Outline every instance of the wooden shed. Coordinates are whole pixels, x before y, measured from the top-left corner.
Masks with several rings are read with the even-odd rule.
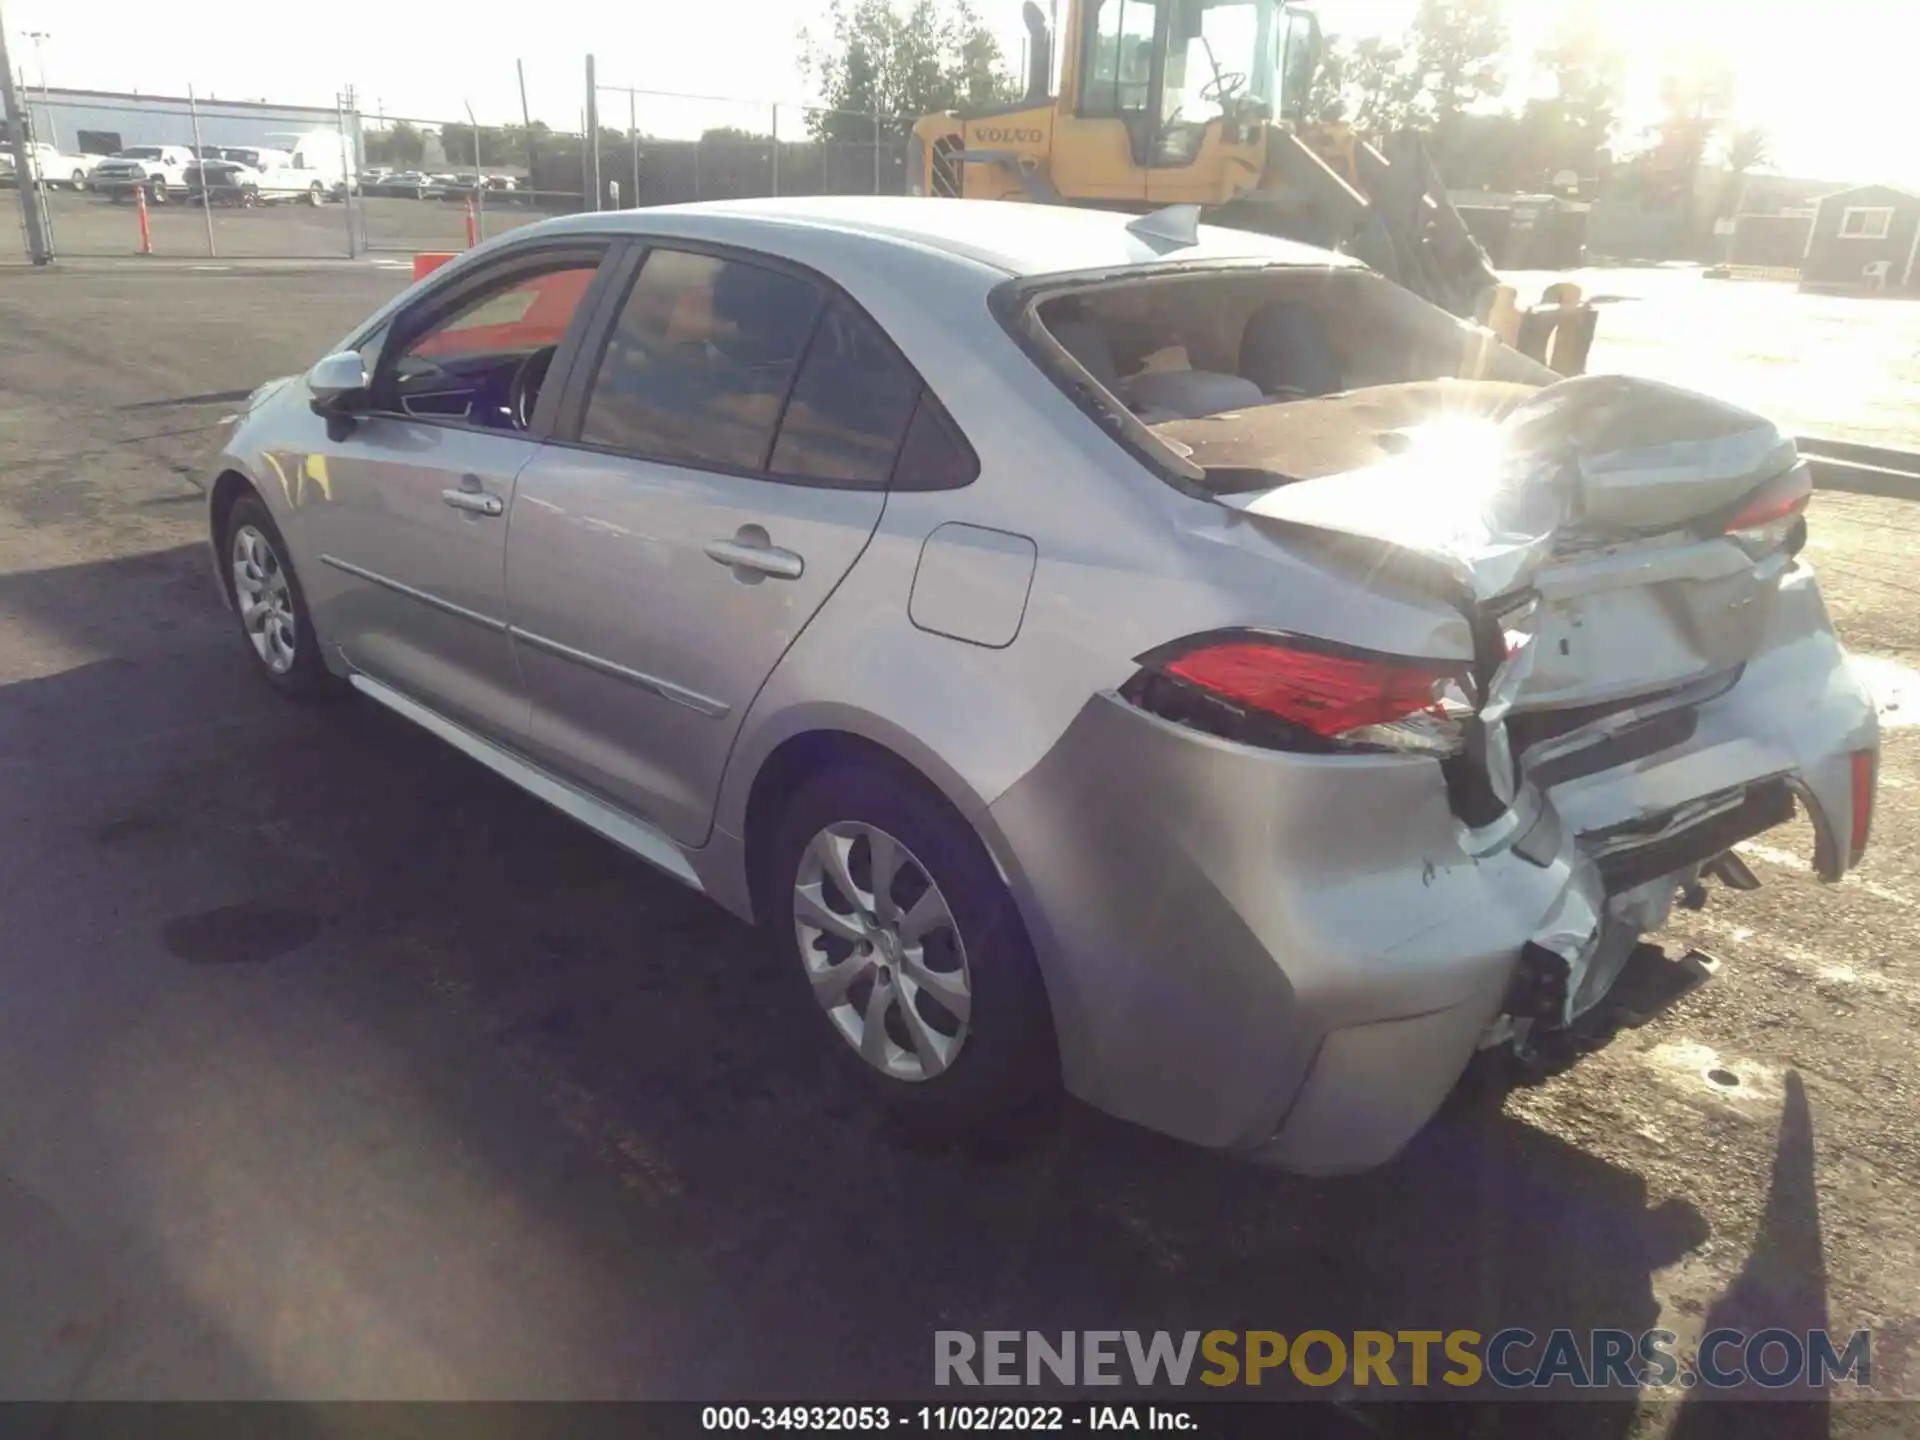
[[[1886,186],[1859,186],[1828,195],[1819,200],[1801,267],[1802,289],[1850,292],[1911,292],[1920,282],[1916,259],[1920,252],[1920,196]]]

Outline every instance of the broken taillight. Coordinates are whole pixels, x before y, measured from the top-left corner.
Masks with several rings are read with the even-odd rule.
[[[1140,656],[1143,672],[1175,687],[1172,695],[1145,685],[1132,686],[1126,697],[1148,710],[1236,739],[1319,751],[1368,750],[1451,756],[1464,746],[1463,723],[1472,713],[1462,669],[1324,644],[1296,636],[1239,630],[1194,637]],[[1245,723],[1237,727],[1225,722],[1232,716]]]
[[[1724,526],[1725,533],[1739,543],[1750,554],[1758,558],[1789,544],[1798,535],[1804,537],[1804,513],[1810,501],[1813,489],[1810,467],[1802,461],[1749,495]]]
[[[1848,867],[1859,864],[1869,841],[1875,796],[1876,753],[1871,750],[1851,752],[1851,817]]]

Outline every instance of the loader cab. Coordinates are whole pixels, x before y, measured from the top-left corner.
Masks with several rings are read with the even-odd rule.
[[[1149,209],[1174,204],[1227,205],[1260,187],[1266,170],[1268,134],[1274,124],[1300,114],[1321,54],[1316,17],[1284,0],[1063,0],[1063,25],[1056,36],[1036,2],[1023,8],[1030,35],[1028,83],[1022,100],[1005,105],[924,117],[915,127],[908,186],[912,193],[970,198],[1057,201]],[[1060,61],[1057,93],[1051,82],[1056,52]]]
[[[1067,38],[1073,55],[1071,110],[1076,120],[1112,120],[1124,125],[1131,164],[1143,170],[1188,169],[1202,158],[1211,136],[1223,147],[1222,162],[1263,145],[1268,123],[1298,113],[1319,58],[1318,19],[1279,0],[1081,0],[1072,13],[1077,33]]]

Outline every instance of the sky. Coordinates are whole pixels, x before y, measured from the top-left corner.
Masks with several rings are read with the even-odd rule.
[[[809,99],[796,33],[825,8],[814,0],[631,0],[624,4],[595,0],[468,0],[346,8],[334,18],[314,8],[278,9],[269,23],[258,0],[1,0],[15,65],[26,83],[182,95],[190,83],[204,96],[330,105],[351,84],[365,112],[442,121],[463,119],[468,105],[483,124],[519,119],[514,60],[524,61],[531,112],[558,128],[578,128],[587,52],[596,54],[600,83],[682,95],[741,97],[723,101],[601,95],[603,123],[674,136],[725,123],[767,130],[773,102]],[[1644,125],[1656,113],[1656,79],[1669,46],[1723,53],[1739,74],[1738,119],[1768,131],[1776,170],[1799,176],[1920,187],[1920,131],[1901,99],[1913,90],[1912,57],[1920,52],[1920,7],[1907,0],[1599,0],[1630,61],[1627,120]],[[1324,28],[1344,36],[1404,34],[1415,0],[1318,0]],[[1508,0],[1515,52],[1531,51],[1553,13],[1554,0]],[[1017,64],[1022,31],[1018,0],[975,0]],[[782,109],[780,132],[800,133],[799,110]]]

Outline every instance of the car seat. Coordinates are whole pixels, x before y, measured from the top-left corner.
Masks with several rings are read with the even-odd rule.
[[[1243,333],[1240,355],[1240,372],[1266,395],[1321,396],[1336,393],[1345,388],[1341,364],[1322,317],[1315,309],[1294,301],[1273,301],[1260,308],[1249,319]]]

